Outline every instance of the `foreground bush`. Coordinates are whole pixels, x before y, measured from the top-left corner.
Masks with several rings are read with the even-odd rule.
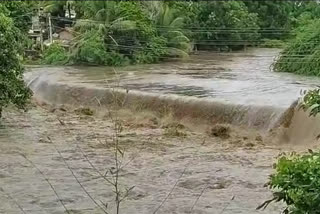
[[[310,150],[309,154],[299,155],[298,154],[284,155],[280,157],[275,167],[276,172],[271,177],[268,185],[273,191],[274,198],[265,202],[258,208],[264,208],[273,201],[283,201],[287,205],[283,213],[294,214],[320,214],[320,152],[315,153]]]
[[[314,152],[310,149],[308,154],[299,155],[294,153],[290,154],[291,155],[282,154],[275,166],[275,173],[271,175],[268,187],[273,190],[273,198],[263,203],[258,209],[265,208],[273,201],[280,202],[278,201],[283,201],[287,206],[282,213],[295,214],[320,214],[320,152]],[[299,107],[306,111],[306,110],[310,110],[310,116],[316,116],[320,111],[320,88],[304,92],[304,97],[300,100]]]
[[[310,116],[314,116],[319,113],[320,113],[320,89],[318,88],[319,89],[315,89],[303,92],[305,93],[303,98],[302,99],[300,103],[300,108],[304,109],[306,112],[306,110],[310,110]]]
[[[9,104],[13,104],[19,108],[25,108],[27,102],[31,95],[30,90],[26,88],[24,82],[22,78],[23,68],[20,63],[21,43],[20,31],[14,25],[12,19],[6,16],[6,11],[0,6],[0,70],[0,118],[3,107]]]

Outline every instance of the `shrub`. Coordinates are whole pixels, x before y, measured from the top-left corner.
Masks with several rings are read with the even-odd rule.
[[[258,207],[258,209],[264,208],[274,201],[278,202],[281,201],[285,202],[287,206],[283,212],[283,213],[294,214],[320,214],[320,152],[314,152],[309,149],[309,154],[300,155],[293,153],[289,155],[282,154],[275,166],[276,172],[270,176],[270,180],[268,184],[269,188],[273,190],[273,199],[268,200]],[[299,107],[305,110],[310,109],[310,116],[316,116],[320,111],[320,89],[312,89],[314,90],[305,91],[302,99],[299,105]]]
[[[107,45],[104,41],[104,36],[101,31],[93,29],[93,30],[87,32],[78,40],[73,48],[72,54],[70,60],[71,58],[71,63],[76,63],[94,65],[104,65],[119,66],[128,64],[128,59],[124,55],[117,52],[113,50],[108,50]]]
[[[106,64],[106,60],[107,56],[106,49],[103,39],[103,38],[98,31],[93,30],[85,33],[82,38],[81,38],[77,41],[75,46],[73,50],[72,57],[71,57],[73,62],[78,63],[102,65]]]
[[[168,48],[166,47],[167,43],[167,40],[163,37],[154,37],[144,46],[146,47],[142,50],[137,51],[133,56],[133,62],[136,63],[154,63],[160,61],[161,61],[161,59],[168,54]]]
[[[130,62],[130,60],[122,54],[119,53],[114,51],[108,51],[106,57],[106,65],[113,66],[124,66],[129,64]]]
[[[320,214],[320,152],[315,153],[310,150],[309,154],[299,155],[298,154],[282,155],[279,159],[275,166],[276,171],[270,178],[268,185],[273,191],[274,198],[264,203],[257,209],[264,208],[273,201],[283,201],[287,205],[283,213],[294,214]]]
[[[300,105],[299,103],[299,107],[305,110],[305,111],[309,109],[310,111],[310,116],[314,116],[320,112],[320,89],[318,88],[316,89],[311,90],[307,91],[304,91],[304,95],[302,99]]]
[[[289,72],[299,74],[307,75],[320,76],[320,45],[318,41],[320,40],[320,20],[314,20],[304,26],[300,27],[295,38],[289,42],[288,46],[283,50],[280,56],[274,65],[274,70],[281,72]]]
[[[62,47],[59,43],[55,43],[51,45],[45,50],[43,58],[43,63],[48,64],[55,64],[53,65],[65,64],[68,62],[68,58],[69,58],[68,54],[64,47]]]

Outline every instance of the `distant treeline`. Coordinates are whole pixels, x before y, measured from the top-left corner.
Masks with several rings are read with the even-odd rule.
[[[319,6],[318,2],[294,1],[133,1],[29,1],[23,2],[16,1],[2,3],[10,10],[17,26],[30,27],[32,12],[41,7],[45,13],[51,13],[53,29],[63,28],[66,23],[71,24],[74,40],[68,51],[59,44],[52,45],[44,53],[44,62],[49,63],[76,63],[114,65],[122,65],[140,63],[154,63],[169,58],[186,58],[191,51],[204,49],[226,51],[240,49],[246,46],[255,46],[259,45],[276,46],[283,44],[278,40],[283,41],[295,38],[298,29],[307,22],[320,17]],[[26,11],[30,11],[30,16],[23,17]],[[75,13],[75,18],[71,15]]]

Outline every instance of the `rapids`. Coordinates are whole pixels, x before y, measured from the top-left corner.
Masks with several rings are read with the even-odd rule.
[[[310,128],[303,126],[304,131],[312,131],[312,140],[319,135],[313,127],[316,122],[308,117],[302,117],[292,105],[298,98],[303,90],[314,88],[320,84],[320,78],[307,77],[284,73],[276,73],[272,71],[272,64],[281,50],[275,49],[269,49],[255,48],[240,52],[224,53],[200,52],[183,61],[172,61],[159,64],[127,66],[122,68],[100,67],[32,67],[25,75],[25,80],[34,92],[36,97],[50,103],[57,104],[88,105],[93,106],[110,104],[112,93],[116,91],[125,100],[124,104],[131,108],[147,108],[158,112],[169,111],[179,118],[187,117],[201,119],[209,123],[228,123],[260,130],[264,133],[277,129],[285,120],[290,122],[283,134],[281,139],[285,141],[292,141],[292,134],[298,132],[288,131],[291,127],[297,130],[299,126],[291,122],[309,124]],[[298,114],[301,120],[297,121]]]

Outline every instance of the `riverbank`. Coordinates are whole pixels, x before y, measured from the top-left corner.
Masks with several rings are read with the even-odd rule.
[[[259,204],[270,197],[270,193],[264,186],[272,169],[272,165],[276,157],[280,152],[304,149],[296,146],[271,145],[263,141],[257,136],[248,135],[231,127],[227,137],[218,135],[214,136],[190,130],[187,126],[180,125],[179,131],[185,134],[176,136],[169,131],[167,127],[172,127],[172,120],[155,118],[152,114],[148,113],[133,114],[122,110],[119,114],[124,127],[120,140],[120,145],[125,147],[125,162],[129,161],[128,165],[122,170],[121,183],[127,187],[136,186],[121,207],[123,213],[153,213],[171,191],[167,199],[157,213],[188,213],[193,209],[192,213],[225,213],[258,213],[255,209]],[[88,160],[101,172],[113,166],[113,151],[110,145],[112,134],[112,121],[106,116],[108,112],[94,111],[92,117],[65,106],[40,106],[36,105],[24,114],[13,111],[5,112],[0,135],[1,139],[0,149],[1,175],[1,213],[19,213],[21,208],[27,213],[63,213],[64,209],[57,197],[62,200],[66,208],[74,213],[102,213],[84,190],[88,192],[92,198],[100,204],[108,201],[110,210],[114,209],[112,201],[114,197],[111,188],[91,166]],[[266,213],[279,213],[278,207],[270,206]],[[56,193],[48,183],[46,179],[51,183]],[[82,190],[78,180],[84,188]],[[105,139],[108,144],[104,145]]]

